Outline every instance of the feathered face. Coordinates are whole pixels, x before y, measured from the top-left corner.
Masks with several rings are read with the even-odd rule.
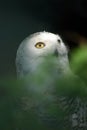
[[[34,58],[39,56],[43,56],[49,54],[55,54],[53,53],[58,52],[58,54],[62,54],[67,53],[66,47],[65,47],[64,43],[63,43],[61,38],[57,35],[51,33],[43,32],[41,33],[36,33],[36,36],[35,34],[30,37],[30,39],[27,39],[26,48],[28,52],[29,56],[34,56]]]
[[[30,36],[23,41],[19,47],[17,53],[16,61],[17,71],[18,75],[23,76],[25,74],[31,72],[29,71],[34,71],[37,67],[47,55],[53,55],[57,58],[55,59],[58,60],[58,58],[61,63],[62,64],[66,64],[68,65],[67,51],[66,47],[63,42],[59,35],[56,35],[52,33],[44,32],[38,32],[40,33],[36,33]],[[64,62],[66,63],[63,63]]]

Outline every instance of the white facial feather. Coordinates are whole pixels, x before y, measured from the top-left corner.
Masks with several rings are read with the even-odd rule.
[[[47,55],[54,55],[56,57],[56,61],[59,62],[61,67],[66,71],[68,67],[69,70],[68,56],[68,52],[66,47],[59,35],[53,34],[54,33],[44,32],[37,32],[39,33],[35,33],[26,38],[20,45],[17,51],[16,62],[17,73],[19,77],[22,77],[31,72],[34,72],[37,68],[38,64],[39,66],[41,62],[42,64],[43,59],[46,58]],[[41,48],[37,48],[36,45],[37,43],[41,43],[39,42],[44,43],[45,46]]]

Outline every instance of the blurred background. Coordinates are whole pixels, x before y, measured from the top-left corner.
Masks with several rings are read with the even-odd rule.
[[[87,43],[87,1],[85,0],[13,0],[15,1],[9,0],[2,0],[4,1],[0,1],[0,77],[6,77],[10,75],[16,75],[15,68],[15,62],[16,52],[18,47],[22,40],[30,34],[36,32],[45,30],[51,32],[60,34],[63,39],[70,49],[69,54],[71,53],[73,49],[82,46],[82,45]]]

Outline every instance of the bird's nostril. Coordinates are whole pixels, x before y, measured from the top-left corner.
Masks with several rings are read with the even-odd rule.
[[[57,40],[60,45],[61,41],[61,40],[59,39]]]

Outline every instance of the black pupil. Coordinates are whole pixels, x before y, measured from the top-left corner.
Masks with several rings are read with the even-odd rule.
[[[41,44],[39,44],[39,47],[41,47]]]

